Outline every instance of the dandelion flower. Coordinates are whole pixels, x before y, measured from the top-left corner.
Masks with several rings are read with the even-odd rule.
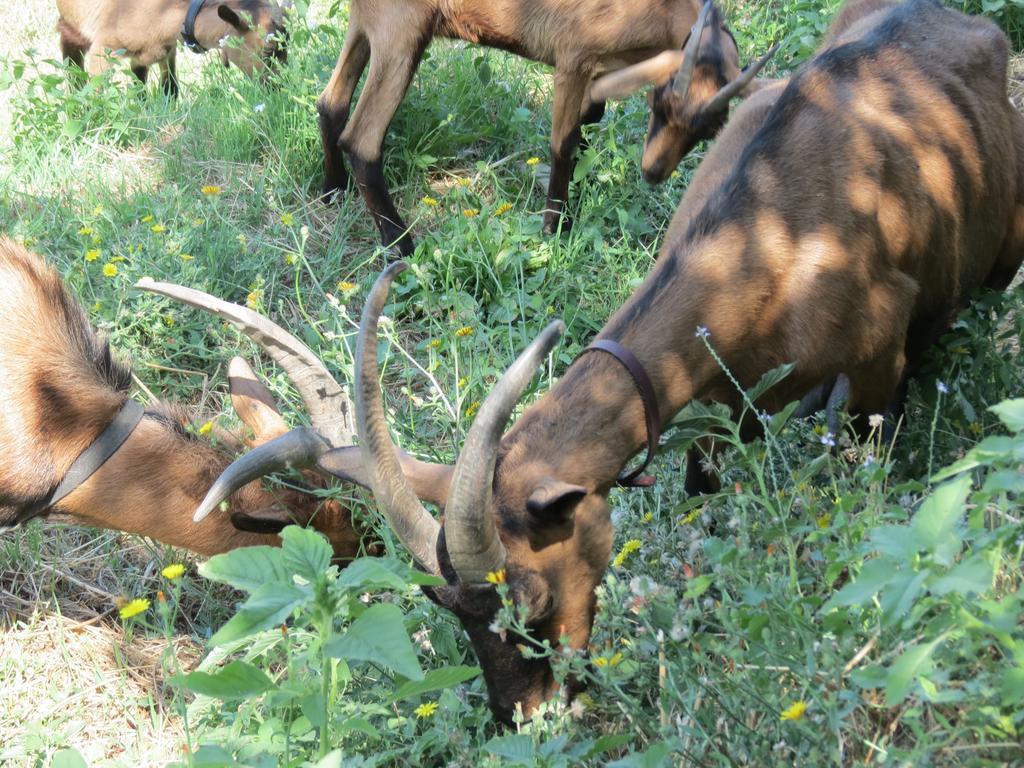
[[[433,716],[438,708],[438,702],[426,702],[415,708],[414,712],[417,718],[421,719],[425,719]]]
[[[96,205],[92,211],[92,217],[98,217],[103,214],[104,210],[102,206]]]
[[[180,257],[182,261],[187,262],[193,260],[193,255],[186,253],[181,253]]]
[[[434,349],[438,349],[441,345],[441,341],[438,339],[431,339],[428,343],[427,347]]]
[[[144,598],[137,598],[128,602],[120,609],[119,614],[122,619],[128,619],[145,612],[150,606],[150,601]]]
[[[613,565],[616,567],[621,567],[630,555],[640,550],[642,546],[642,542],[637,539],[631,539],[624,543],[624,544],[620,551],[613,560]]]
[[[497,207],[494,212],[496,216],[500,216],[510,211],[513,207],[512,203],[504,202]]]
[[[91,227],[87,226],[83,226],[78,230],[78,234],[84,236],[88,236],[92,235],[94,231]]]
[[[472,184],[472,180],[468,178],[459,178],[457,182],[459,186],[464,187],[468,187]]]
[[[540,163],[540,158],[535,156],[526,159],[526,164],[529,166],[535,166]]]
[[[475,330],[469,326],[465,326],[460,328],[455,331],[455,337],[465,337],[471,335]]]
[[[648,523],[652,521],[653,521],[653,513],[651,512],[647,512],[643,517],[643,522]]]
[[[467,218],[471,218],[476,217],[480,213],[479,209],[473,208],[467,208],[462,211],[464,216]]]
[[[157,223],[150,227],[151,231],[156,234],[161,234],[166,232],[166,228],[163,224]]]
[[[292,265],[296,262],[297,258],[297,254],[292,252],[288,252],[284,254],[284,260],[286,265]]]
[[[175,563],[169,565],[162,569],[161,574],[164,578],[172,581],[181,577],[185,572],[185,566],[179,563]]]
[[[421,203],[427,206],[435,207],[439,205],[439,201],[431,196],[425,196],[421,199]]]
[[[155,216],[151,214],[141,217],[140,222],[143,223],[147,223],[152,222],[155,218]]]
[[[469,381],[467,377],[461,377],[457,382],[457,388],[464,388],[468,385]]]
[[[205,220],[201,218],[196,218],[191,221],[193,227],[200,227],[205,224]]]
[[[497,571],[488,572],[485,578],[487,582],[496,585],[506,583],[506,573],[504,569],[500,569]]]
[[[220,194],[222,190],[220,186],[214,185],[207,185],[202,187],[201,191],[203,195],[210,196],[216,196]]]
[[[796,701],[780,713],[780,721],[796,721],[802,719],[808,706],[807,702],[801,701]]]
[[[91,249],[85,252],[84,258],[88,262],[92,262],[97,260],[101,255],[101,251],[98,249]]]
[[[113,278],[118,274],[118,270],[117,265],[111,262],[109,262],[104,265],[102,269],[103,275],[109,278]]]
[[[288,226],[292,226],[294,222],[294,218],[292,214],[288,212],[280,214],[280,220],[283,225]]]
[[[473,417],[479,409],[481,404],[479,401],[474,401],[466,408],[465,415],[468,419],[469,418]]]
[[[263,291],[259,289],[250,292],[246,298],[246,305],[251,309],[257,309],[262,299]]]
[[[359,286],[355,283],[347,281],[340,281],[337,285],[337,289],[345,293],[349,293],[355,291]]]
[[[201,425],[198,430],[199,434],[204,436],[209,434],[212,430],[214,421],[210,420]]]

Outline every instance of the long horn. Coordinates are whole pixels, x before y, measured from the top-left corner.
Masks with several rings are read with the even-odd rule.
[[[590,93],[592,101],[597,102],[627,97],[646,86],[667,81],[669,77],[679,69],[683,60],[683,53],[678,50],[669,50],[661,53],[651,58],[601,77],[594,81]]]
[[[271,473],[293,468],[304,468],[312,465],[331,447],[312,428],[298,427],[246,453],[222,472],[208,492],[194,514],[193,521],[199,523],[233,493],[250,482]]]
[[[751,82],[776,52],[780,44],[776,44],[771,50],[755,62],[747,67],[738,77],[721,88],[707,104],[702,107],[702,112],[712,113],[727,108],[731,99],[742,92]]]
[[[565,328],[561,319],[550,324],[521,354],[505,373],[485,400],[468,433],[455,468],[445,512],[445,543],[453,566],[464,583],[483,583],[488,572],[496,571],[504,566],[506,553],[495,526],[492,493],[495,463],[503,431],[511,414],[538,367],[558,341]]]
[[[681,97],[685,97],[689,89],[693,76],[702,34],[709,14],[713,6],[713,0],[707,0],[701,10],[696,22],[691,31],[690,37],[684,49],[684,56],[682,65],[673,80],[673,90]]]
[[[440,527],[414,494],[399,465],[387,426],[378,379],[377,338],[378,320],[386,302],[389,288],[395,277],[406,268],[406,263],[399,261],[388,266],[377,279],[364,305],[355,355],[356,381],[355,397],[357,430],[360,436],[364,463],[378,507],[401,542],[424,568],[435,574],[441,573],[435,552]]]
[[[203,310],[229,321],[266,351],[269,356],[285,371],[302,398],[313,426],[334,448],[353,443],[352,408],[347,392],[332,376],[318,357],[304,344],[272,321],[245,307],[227,302],[200,291],[173,284],[154,281],[150,278],[143,278],[136,284],[136,288],[162,295]]]

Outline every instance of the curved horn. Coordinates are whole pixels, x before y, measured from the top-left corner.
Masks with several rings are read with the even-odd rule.
[[[651,58],[601,77],[594,81],[590,92],[592,101],[596,102],[624,98],[646,86],[666,82],[669,76],[678,70],[683,61],[683,52],[678,50],[669,50],[661,53]]]
[[[565,328],[561,319],[550,324],[520,355],[505,373],[485,400],[469,431],[455,468],[445,512],[445,543],[453,566],[462,582],[481,583],[485,581],[487,573],[503,567],[507,555],[494,522],[492,491],[495,463],[503,431],[511,414],[538,367],[558,341]]]
[[[685,97],[689,89],[692,80],[703,30],[706,25],[707,17],[713,5],[713,0],[707,0],[701,10],[684,49],[684,56],[682,65],[673,80],[672,89],[681,97]]]
[[[207,493],[194,515],[193,520],[198,523],[236,491],[250,482],[270,473],[287,469],[307,467],[315,463],[331,447],[312,428],[299,427],[248,452],[235,461],[224,470]]]
[[[378,506],[401,542],[424,568],[435,574],[440,573],[436,553],[436,542],[441,528],[413,492],[397,460],[386,421],[378,379],[377,338],[378,319],[386,302],[389,288],[395,277],[406,268],[406,263],[399,261],[388,266],[375,281],[363,309],[355,357],[356,379],[355,397],[357,430],[360,435],[363,459]]]
[[[169,283],[156,282],[149,278],[143,278],[136,284],[136,288],[165,296],[208,312],[229,321],[255,342],[285,371],[302,398],[313,426],[334,448],[353,443],[352,408],[347,392],[339,385],[320,360],[307,346],[269,319],[245,307],[227,302],[200,291]]]
[[[767,63],[780,47],[777,43],[770,51],[748,67],[735,79],[721,88],[709,102],[702,108],[702,112],[713,112],[727,108],[731,99],[747,87],[754,78]]]

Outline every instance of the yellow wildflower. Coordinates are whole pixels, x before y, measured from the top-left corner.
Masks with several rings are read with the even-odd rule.
[[[98,235],[97,234],[93,234],[90,239],[93,244],[96,245],[100,244],[102,242],[102,238]]]
[[[98,249],[91,249],[85,252],[84,258],[88,262],[92,262],[97,260],[101,255],[101,251]]]
[[[246,305],[251,309],[257,309],[262,299],[263,293],[262,289],[256,289],[249,293],[246,298]]]
[[[594,664],[599,667],[612,666],[617,666],[621,661],[624,655],[620,652],[617,652],[610,657],[601,656],[595,659]]]
[[[648,523],[652,521],[653,519],[653,514],[652,512],[647,512],[644,516],[643,518],[643,522]]]
[[[613,560],[613,565],[616,567],[621,567],[630,555],[640,550],[642,546],[642,542],[637,539],[631,539],[624,543],[623,547]]]
[[[500,216],[510,211],[513,207],[512,203],[504,202],[497,207],[494,212],[496,216]]]
[[[431,339],[428,343],[427,347],[434,349],[438,349],[441,345],[441,341],[438,339]]]
[[[193,255],[186,253],[181,253],[180,257],[182,261],[187,262],[193,260]]]
[[[535,156],[527,159],[525,163],[529,166],[534,166],[540,163],[540,158]]]
[[[143,598],[137,598],[128,602],[120,609],[119,614],[122,619],[126,619],[134,617],[146,611],[150,606],[150,601]]]
[[[201,190],[202,194],[209,196],[215,196],[220,194],[222,190],[220,186],[214,185],[204,185]]]
[[[92,211],[92,217],[98,217],[103,214],[104,210],[101,206],[97,205]]]
[[[103,267],[102,271],[104,276],[111,278],[115,277],[118,273],[117,265],[111,262],[107,262]]]
[[[467,208],[462,211],[464,216],[468,218],[476,217],[480,213],[479,209],[473,208]]]
[[[201,425],[198,430],[199,434],[204,436],[209,434],[212,430],[214,421],[210,420]]]
[[[421,199],[421,203],[428,206],[434,207],[439,205],[439,201],[431,196],[425,196]]]
[[[169,565],[162,569],[161,574],[164,578],[172,581],[181,577],[185,572],[185,566],[179,563],[175,563]]]
[[[506,574],[505,569],[500,569],[497,571],[488,572],[485,578],[487,582],[496,585],[506,583]]]
[[[457,388],[464,388],[468,385],[469,381],[467,377],[461,377],[457,382]]]
[[[680,524],[687,525],[692,524],[699,516],[701,514],[703,507],[698,507],[693,510],[680,520]]]
[[[481,404],[479,401],[474,401],[466,408],[465,415],[468,419],[469,418],[473,417],[479,409]]]
[[[284,256],[284,260],[287,265],[292,265],[296,262],[297,258],[297,254],[291,252],[287,252]]]
[[[825,514],[817,518],[817,526],[822,529],[828,528],[831,522],[831,517],[829,514]]]
[[[426,702],[415,708],[414,712],[417,718],[423,719],[428,718],[434,715],[438,708],[438,702]]]
[[[157,234],[161,234],[166,232],[166,228],[163,224],[157,223],[150,228],[153,233]]]
[[[197,218],[192,220],[192,226],[196,227],[200,227],[204,225],[205,224],[205,220],[201,218]]]
[[[801,700],[793,703],[780,713],[780,721],[796,721],[802,719],[809,704]]]
[[[291,226],[294,222],[294,218],[291,213],[285,212],[280,215],[280,220],[283,225],[287,226]]]
[[[355,291],[358,287],[358,285],[352,282],[342,280],[338,282],[337,286],[338,290],[345,293],[349,293]]]
[[[88,236],[92,235],[94,231],[91,227],[87,226],[83,226],[78,230],[78,234],[84,236]]]
[[[163,318],[165,325],[169,327],[173,327],[175,323],[175,317],[169,313],[165,315],[164,314]]]
[[[471,335],[474,331],[473,327],[465,326],[460,328],[455,331],[455,337],[463,337]]]
[[[141,223],[148,223],[154,220],[155,216],[151,214],[143,217],[140,220]]]

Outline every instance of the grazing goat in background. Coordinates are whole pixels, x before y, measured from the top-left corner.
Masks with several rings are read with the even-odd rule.
[[[179,89],[175,65],[177,46],[190,5],[189,0],[57,0],[61,49],[64,59],[78,65],[92,76],[108,68],[108,52],[115,52],[129,59],[133,73],[145,84],[150,66],[160,64],[162,87],[166,93],[177,96]],[[265,62],[285,58],[283,17],[281,8],[268,0],[229,0],[202,3],[194,22],[194,39],[200,51],[219,48],[225,65],[234,63],[247,74],[265,71]],[[242,45],[221,45],[223,39],[240,36]]]
[[[631,0],[611,4],[602,0],[546,3],[529,0],[403,0],[384,4],[369,0],[352,0],[344,45],[330,80],[317,102],[325,162],[325,193],[344,190],[348,179],[341,153],[347,151],[358,186],[387,246],[396,243],[403,256],[412,253],[413,241],[391,199],[384,179],[382,149],[386,131],[406,92],[425,48],[436,35],[500,48],[555,67],[551,148],[552,163],[544,219],[545,232],[556,231],[568,193],[581,126],[601,120],[605,101],[591,97],[591,80],[600,74],[617,70],[656,53],[676,71],[684,61],[684,71],[657,98],[687,105],[687,122],[676,123],[662,138],[679,160],[700,139],[712,137],[727,118],[729,98],[747,86],[765,60],[740,75],[736,42],[709,0],[702,11],[700,0]],[[361,96],[349,120],[350,107],[357,84],[368,61],[370,69]],[[691,36],[691,27],[700,14],[702,33]]]
[[[533,640],[586,649],[595,612],[594,590],[607,568],[613,533],[607,496],[624,466],[687,402],[713,400],[740,407],[740,395],[705,346],[707,338],[744,388],[783,363],[794,363],[793,371],[757,404],[775,410],[841,373],[850,379],[849,409],[856,415],[884,412],[903,377],[977,287],[1005,288],[1024,260],[1024,121],[1006,99],[1008,41],[993,23],[943,8],[931,0],[915,0],[861,17],[851,13],[825,46],[790,79],[755,93],[738,109],[703,162],[676,213],[653,271],[599,333],[603,351],[582,355],[555,386],[501,435],[518,399],[562,330],[553,322],[506,372],[479,410],[454,469],[433,465],[433,493],[423,494],[424,471],[411,475],[396,460],[381,400],[376,331],[390,284],[403,265],[392,265],[381,275],[365,303],[356,354],[356,424],[365,460],[361,469],[395,534],[426,569],[443,576],[447,585],[426,590],[431,598],[460,617],[481,662],[494,714],[509,723],[519,705],[527,716],[557,688],[548,660],[521,654],[521,638],[491,630],[501,600],[486,575],[501,571],[511,598],[523,609]],[[271,471],[286,461],[330,471],[335,456],[304,427],[246,455],[246,474],[229,467],[204,509],[261,469]],[[429,499],[445,507],[441,524],[420,502]],[[314,430],[327,432],[333,423],[319,415],[311,419]]]
[[[120,448],[85,481],[52,508],[47,501],[74,461],[114,419],[128,398],[131,371],[113,359],[107,345],[96,337],[81,308],[64,287],[58,274],[35,256],[8,239],[0,240],[0,415],[0,528],[15,525],[37,516],[144,535],[207,555],[246,545],[278,543],[275,533],[291,522],[309,523],[329,537],[338,558],[356,557],[361,542],[348,513],[336,503],[290,489],[264,490],[259,483],[248,484],[231,497],[230,512],[206,527],[193,524],[193,511],[219,473],[229,464],[231,456],[208,440],[185,429],[194,416],[178,406],[159,405],[148,410]],[[239,357],[229,367],[234,409],[254,434],[251,445],[259,444],[288,431],[265,388]]]

